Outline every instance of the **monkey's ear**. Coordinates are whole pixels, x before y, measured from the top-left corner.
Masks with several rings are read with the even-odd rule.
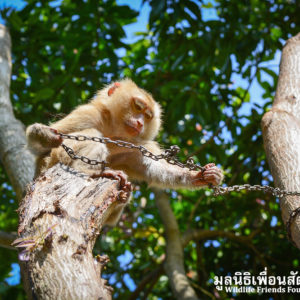
[[[116,89],[117,88],[121,86],[121,84],[119,82],[115,82],[113,86],[108,90],[108,96],[111,96],[113,94]]]

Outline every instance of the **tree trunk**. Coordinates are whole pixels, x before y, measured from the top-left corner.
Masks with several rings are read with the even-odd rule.
[[[24,196],[24,192],[27,184],[29,184],[33,177],[34,173],[34,158],[26,148],[26,141],[24,129],[24,125],[15,118],[9,96],[10,94],[11,62],[11,41],[9,33],[5,26],[0,24],[0,117],[0,159],[4,166],[19,201]]]
[[[63,165],[58,164],[39,177],[31,186],[19,209],[20,217],[20,223],[18,231],[24,240],[18,242],[20,247],[31,244],[24,252],[20,253],[20,258],[29,261],[24,262],[27,281],[25,285],[27,294],[30,299],[104,299],[111,299],[111,290],[100,277],[102,268],[107,259],[103,257],[93,257],[92,250],[103,224],[112,211],[122,200],[124,204],[124,194],[118,181],[104,178],[92,179],[88,176],[77,172]]]
[[[155,192],[156,198],[155,196],[156,206],[157,206],[165,228],[166,242],[166,261],[164,265],[165,270],[170,282],[170,284],[174,297],[179,300],[197,300],[198,298],[194,290],[190,284],[185,272],[184,265],[184,257],[183,248],[181,240],[181,236],[177,222],[174,214],[170,205],[169,200],[167,196],[163,191],[156,189]]]
[[[25,248],[20,254],[22,277],[25,289],[29,299],[111,299],[111,288],[106,286],[104,281],[100,278],[101,270],[107,259],[102,257],[93,258],[92,251],[96,239],[106,218],[120,201],[124,202],[124,194],[119,182],[101,178],[95,180],[60,165],[56,165],[33,183],[30,188],[20,207],[20,220],[19,233],[23,238],[16,243],[18,247]],[[34,172],[34,158],[26,148],[26,140],[23,124],[15,118],[9,95],[11,71],[11,41],[8,30],[0,24],[0,158],[7,173],[18,198],[20,200],[24,194],[27,185],[31,182]],[[8,248],[13,235],[1,231],[0,240]]]
[[[273,106],[271,110],[265,114],[262,120],[262,125],[264,144],[269,165],[276,186],[290,191],[300,191],[300,33],[298,35],[288,40],[283,49],[277,88]],[[280,201],[284,223],[287,222],[292,211],[300,206],[300,197],[296,196],[284,196]],[[291,230],[292,239],[300,249],[300,218],[298,215],[292,223]]]

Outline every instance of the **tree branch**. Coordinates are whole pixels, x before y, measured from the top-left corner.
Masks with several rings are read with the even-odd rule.
[[[205,195],[201,195],[197,200],[193,206],[190,213],[189,217],[187,219],[187,227],[190,228],[191,226],[191,224],[194,218],[194,216],[198,207],[203,199],[204,199]]]
[[[17,234],[15,233],[9,233],[2,231],[0,231],[0,247],[2,247],[10,249],[16,250],[16,248],[12,246],[11,245],[13,241],[17,238]]]
[[[184,248],[191,240],[203,240],[210,239],[218,237],[225,237],[231,240],[244,244],[248,246],[254,236],[254,235],[258,233],[258,231],[253,232],[253,234],[248,236],[238,236],[231,232],[227,232],[220,230],[210,230],[194,229],[190,229],[185,232],[182,236],[181,241]]]
[[[146,286],[149,282],[156,282],[157,280],[163,273],[164,272],[163,265],[161,264],[155,269],[144,277],[140,282],[134,292],[129,296],[128,300],[133,300],[137,299],[140,293],[145,290]]]
[[[0,117],[0,159],[4,166],[18,198],[20,200],[24,194],[27,185],[32,179],[34,175],[34,160],[32,155],[25,149],[26,141],[23,124],[15,118],[10,100],[10,89],[11,66],[12,66],[11,59],[11,40],[8,31],[5,26],[0,24]]]
[[[92,179],[88,175],[82,174],[61,164],[57,164],[39,177],[31,186],[19,209],[20,221],[18,232],[23,239],[19,245],[27,241],[33,244],[30,249],[26,249],[20,257],[28,256],[24,274],[27,284],[26,289],[29,299],[111,299],[111,291],[101,278],[101,270],[107,260],[99,256],[94,258],[92,252],[96,240],[105,221],[110,215],[116,206],[124,205],[128,198],[124,199],[124,190],[119,181],[105,178]]]
[[[246,236],[238,236],[231,232],[227,232],[220,230],[213,230],[189,229],[191,230],[187,230],[182,236],[182,237],[181,241],[184,248],[191,240],[205,240],[214,238],[219,237],[224,237],[236,242],[244,245],[251,249],[257,256],[263,266],[268,266],[268,265],[262,254],[258,251],[254,245],[253,246],[252,240],[256,234],[260,233],[260,229],[254,230],[250,235]]]
[[[282,54],[279,77],[273,106],[271,110],[265,114],[262,120],[263,139],[267,157],[271,172],[274,179],[275,186],[284,189],[291,191],[300,191],[300,129],[300,37],[300,33],[298,35],[288,40],[283,49]],[[300,197],[294,196],[285,196],[280,199],[283,221],[287,222],[292,211],[300,206]],[[291,233],[294,241],[300,250],[300,219],[298,216],[291,226]]]
[[[191,286],[186,275],[184,268],[183,248],[180,237],[180,233],[176,219],[169,203],[169,200],[165,192],[157,190],[155,190],[155,200],[161,217],[165,228],[166,242],[166,261],[164,265],[165,270],[167,275],[169,279],[173,294],[176,298],[182,300],[189,299],[198,299],[198,298],[194,290]]]

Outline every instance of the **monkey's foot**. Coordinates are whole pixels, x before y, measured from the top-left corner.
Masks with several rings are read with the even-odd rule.
[[[119,181],[120,188],[121,190],[119,194],[119,199],[120,201],[125,203],[127,202],[132,190],[132,187],[131,182],[128,181],[128,177],[123,171],[110,169],[106,169],[103,171],[96,171],[92,174],[90,175],[92,178],[103,177],[114,179]]]

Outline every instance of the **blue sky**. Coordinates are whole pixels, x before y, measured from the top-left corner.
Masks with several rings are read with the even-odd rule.
[[[14,7],[18,9],[22,8],[24,5],[24,1],[20,0],[0,0],[0,7],[6,6],[6,7],[10,6]]]

